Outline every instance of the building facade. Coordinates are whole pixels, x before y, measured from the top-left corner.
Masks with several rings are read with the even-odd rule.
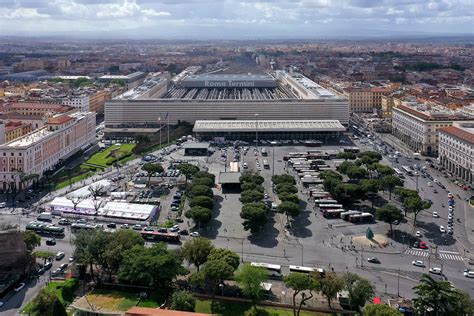
[[[62,104],[76,108],[78,111],[82,112],[86,112],[90,111],[90,99],[88,95],[79,95],[81,96],[76,96],[65,98],[62,100]]]
[[[22,188],[22,184],[20,178],[22,174],[27,175],[35,174],[42,176],[45,171],[53,169],[61,160],[69,157],[78,151],[88,147],[96,142],[95,131],[96,124],[95,113],[91,112],[76,112],[68,115],[61,115],[49,118],[44,127],[10,142],[0,145],[0,188],[4,190],[15,188]]]
[[[382,105],[382,97],[389,94],[391,90],[387,88],[373,87],[350,87],[343,90],[345,95],[349,101],[349,105],[351,113],[372,113],[381,109]]]
[[[393,135],[400,139],[413,150],[424,155],[435,156],[438,154],[439,134],[439,129],[452,125],[454,121],[468,120],[469,118],[460,115],[456,116],[450,113],[444,112],[435,112],[423,111],[411,106],[405,105],[400,105],[392,109],[392,131]]]
[[[456,177],[457,177],[467,182],[472,186],[474,183],[474,121],[471,122],[455,123],[451,126],[440,129],[439,134],[439,159],[444,168],[445,168]]]

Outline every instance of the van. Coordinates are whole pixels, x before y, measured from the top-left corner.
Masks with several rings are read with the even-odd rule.
[[[271,203],[271,211],[275,211],[276,212],[278,208],[278,205],[275,203]]]
[[[40,214],[39,214],[37,218],[38,221],[46,221],[51,222],[53,217],[52,214],[53,213],[45,212]]]

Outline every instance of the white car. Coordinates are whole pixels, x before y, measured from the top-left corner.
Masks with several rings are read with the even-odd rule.
[[[412,265],[420,267],[424,267],[425,266],[423,262],[424,261],[418,260],[414,260],[416,261],[412,261]]]
[[[470,278],[474,278],[474,271],[465,271],[464,274],[464,276]]]
[[[432,214],[433,217],[438,218],[439,218],[438,212],[434,211]]]
[[[434,268],[430,268],[429,271],[431,273],[441,275],[442,273],[442,272],[441,268],[435,267]]]
[[[446,231],[444,227],[445,226],[440,226],[439,230],[440,230],[441,233],[446,233]]]
[[[433,183],[432,182],[428,182],[428,186],[431,187],[433,187]]]
[[[420,231],[416,231],[415,235],[417,236],[415,237],[422,237],[422,235]]]
[[[193,232],[189,234],[191,235],[189,236],[194,237],[200,237],[200,236],[199,232]]]
[[[268,199],[269,197],[267,193],[264,194],[264,199]]]
[[[25,283],[20,283],[20,285],[16,288],[14,290],[15,292],[19,292],[20,291],[25,287]]]

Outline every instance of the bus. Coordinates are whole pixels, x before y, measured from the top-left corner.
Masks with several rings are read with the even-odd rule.
[[[361,150],[357,147],[347,147],[349,148],[344,148],[344,152],[355,153],[359,153],[360,151]]]
[[[308,273],[312,273],[317,272],[323,277],[325,274],[325,270],[322,268],[316,268],[301,266],[290,265],[289,268],[290,272]]]
[[[412,176],[413,174],[413,172],[409,166],[402,166],[402,169],[407,175]]]
[[[73,233],[77,233],[81,231],[92,231],[103,228],[103,225],[99,224],[94,224],[86,223],[80,222],[82,223],[73,223],[71,226],[71,232]]]
[[[59,227],[51,224],[47,224],[42,222],[36,221],[34,221],[27,224],[25,229],[28,230],[33,231],[38,234],[43,235],[50,235],[59,236],[64,235],[64,229],[63,227]]]
[[[265,158],[263,161],[263,167],[266,169],[270,169],[270,166],[267,160]]]
[[[352,210],[348,210],[350,211],[343,212],[340,214],[340,218],[346,221],[349,221],[349,217],[353,215],[360,214],[363,212]]]
[[[397,168],[393,168],[394,171],[397,176],[401,178],[404,178],[404,176],[402,172]]]
[[[354,214],[349,216],[349,222],[354,223],[364,223],[373,222],[374,220],[374,216],[370,213],[363,213],[359,214]]]
[[[337,200],[329,199],[315,199],[314,203],[315,203],[317,207],[318,206],[322,204],[337,204],[338,202]]]
[[[282,279],[283,275],[281,273],[281,267],[280,265],[264,263],[256,262],[251,262],[251,266],[258,267],[260,267],[266,269],[268,273],[268,277],[271,278],[278,279]]]
[[[345,210],[343,209],[326,209],[322,211],[323,213],[323,217],[327,218],[328,219],[333,219],[340,218],[341,213],[345,212]]]
[[[328,210],[341,209],[343,208],[343,205],[341,204],[321,204],[319,205],[320,211]]]
[[[175,242],[179,242],[180,240],[180,235],[177,233],[169,233],[171,232],[164,233],[156,231],[141,231],[140,233],[143,239],[147,241],[154,241]]]

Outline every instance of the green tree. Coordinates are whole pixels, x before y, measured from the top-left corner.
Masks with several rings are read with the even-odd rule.
[[[456,300],[452,302],[454,303],[454,305],[452,309],[452,314],[455,315],[473,315],[474,313],[474,301],[468,293],[456,288],[455,290],[454,288]]]
[[[208,260],[203,269],[203,272],[205,279],[210,286],[212,291],[211,302],[211,313],[214,313],[214,301],[217,288],[221,283],[223,287],[223,281],[229,279],[233,276],[233,272],[237,269],[232,266],[223,258],[213,258],[212,260]]]
[[[57,296],[55,291],[46,287],[41,290],[38,294],[32,301],[32,307],[30,313],[33,315],[41,316],[46,315],[55,315],[56,312],[59,316],[66,315],[66,312],[63,305],[60,302]],[[62,305],[62,309],[60,308]]]
[[[214,248],[210,240],[202,237],[197,238],[189,239],[183,244],[182,249],[182,253],[185,259],[196,267],[198,272],[200,270],[200,266],[206,262],[210,253]]]
[[[327,177],[323,182],[324,189],[333,195],[333,193],[336,187],[340,185],[342,185],[342,181],[339,179],[332,177]]]
[[[239,179],[240,183],[251,182],[252,182],[259,185],[263,184],[264,180],[265,179],[261,176],[255,173],[251,172],[243,172]]]
[[[28,230],[21,232],[22,236],[22,238],[26,245],[27,250],[30,252],[31,252],[37,247],[41,245],[41,238],[39,235],[32,231]]]
[[[399,176],[388,175],[384,177],[383,177],[381,181],[381,187],[389,191],[389,199],[391,199],[392,192],[395,188],[399,186],[403,186],[403,180],[398,177]]]
[[[255,190],[248,190],[246,191],[242,191],[241,194],[240,201],[244,204],[254,202],[258,202],[263,200],[264,196],[262,192]]]
[[[205,196],[198,196],[191,198],[190,203],[191,208],[198,206],[212,210],[214,206],[214,202],[212,198]]]
[[[379,177],[383,177],[390,176],[394,175],[395,172],[394,169],[389,166],[378,163],[373,163],[370,167],[371,170],[376,170],[379,175]]]
[[[187,179],[189,179],[193,177],[198,171],[199,173],[199,167],[189,163],[182,163],[178,165],[177,169],[180,170],[181,173],[185,175]]]
[[[409,197],[405,198],[403,203],[405,208],[408,212],[412,212],[414,215],[413,224],[415,228],[416,226],[416,222],[417,216],[422,210],[427,209],[431,206],[427,201],[423,201],[419,196],[415,197]]]
[[[143,169],[146,173],[147,172],[148,179],[148,183],[149,185],[152,176],[156,173],[161,173],[165,170],[164,169],[161,164],[155,163],[147,163],[142,166],[142,171]]]
[[[397,310],[387,305],[383,304],[368,304],[364,307],[363,314],[365,316],[402,316],[402,313],[401,313]]]
[[[390,232],[391,236],[393,234],[392,223],[396,220],[400,221],[404,217],[402,213],[395,205],[391,204],[385,204],[385,205],[381,207],[376,210],[376,217],[377,219],[389,224],[390,226]]]
[[[249,230],[253,233],[258,233],[267,221],[267,211],[266,207],[263,203],[257,202],[251,202],[246,204],[243,204],[242,209],[240,215],[244,220],[242,224],[245,230]]]
[[[294,185],[287,183],[284,183],[276,185],[275,190],[278,193],[276,194],[286,193],[295,194],[299,191],[298,190]]]
[[[198,225],[198,227],[209,222],[211,220],[212,216],[212,211],[209,209],[204,207],[198,206],[193,206],[193,207],[185,212],[185,216],[188,218],[192,218]]]
[[[103,266],[107,264],[105,254],[111,239],[111,234],[107,233],[102,230],[95,230],[93,231],[82,231],[76,235],[73,241],[74,247],[74,256],[77,260],[77,262],[85,266],[89,266],[91,276],[94,277],[94,265],[97,264]]]
[[[203,178],[203,177],[211,179],[214,184],[215,182],[215,175],[212,174],[208,172],[204,171],[199,171],[194,174],[193,179],[199,178]]]
[[[368,173],[364,168],[356,166],[352,166],[354,167],[350,167],[346,170],[345,174],[351,179],[357,180],[358,179],[362,179],[366,177],[367,177]]]
[[[293,316],[300,316],[300,311],[305,302],[313,297],[313,291],[319,289],[319,284],[314,278],[307,274],[291,272],[288,276],[285,276],[283,280],[286,287],[293,290],[292,300],[293,308]],[[296,311],[296,298],[300,293],[301,297],[300,303]],[[305,294],[308,290],[309,295]]]
[[[344,289],[345,283],[344,278],[333,272],[327,272],[325,276],[320,278],[319,279],[320,288],[321,292],[326,298],[328,302],[328,306],[332,309],[331,302],[332,299],[336,298],[338,292]]]
[[[294,177],[288,174],[283,174],[279,175],[273,175],[271,179],[272,179],[272,181],[275,185],[282,184],[286,184],[295,185],[296,183]]]
[[[338,171],[342,173],[343,174],[347,174],[347,172],[350,168],[359,167],[353,162],[347,161],[343,161],[338,167]]]
[[[376,179],[365,179],[360,182],[362,189],[368,193],[376,194],[380,189],[380,181]]]
[[[287,215],[287,217],[291,216],[292,217],[296,217],[300,214],[301,210],[300,206],[298,204],[288,201],[287,201],[280,203],[280,205],[278,207],[278,212],[283,213]]]
[[[253,182],[245,182],[241,184],[241,187],[242,191],[248,191],[252,190],[264,193],[264,189],[262,185],[257,184]]]
[[[196,300],[194,297],[191,292],[185,291],[176,291],[172,294],[171,299],[171,303],[170,308],[173,310],[192,312],[195,312]]]
[[[350,160],[354,160],[358,157],[357,156],[355,153],[347,152],[341,152],[336,155],[337,160],[338,159]]]
[[[284,202],[285,201],[291,202],[297,204],[301,203],[300,202],[300,200],[296,194],[292,194],[287,192],[282,192],[282,193],[278,195],[279,199]]]
[[[92,81],[88,79],[85,77],[81,77],[79,78],[75,79],[73,84],[76,88],[81,87],[88,86],[92,84]]]
[[[431,310],[430,315],[453,315],[453,308],[456,304],[458,297],[454,287],[447,281],[437,281],[427,274],[423,274],[418,284],[413,288],[416,296],[413,300],[413,304],[416,314],[425,315],[426,311]]]
[[[248,263],[246,263],[239,268],[236,272],[234,278],[235,280],[241,288],[244,294],[251,299],[253,306],[256,311],[257,307],[257,303],[263,298],[264,292],[261,283],[265,281],[267,277],[267,273],[265,269],[260,267],[255,267]]]
[[[207,187],[211,188],[214,186],[214,182],[211,178],[207,177],[201,177],[199,178],[195,178],[193,179],[191,189],[193,186],[202,185],[203,185]]]
[[[214,197],[213,196],[212,188],[211,190],[208,186],[202,185],[193,185],[190,191],[189,190],[189,194],[191,197],[200,196],[206,196],[210,198]],[[209,178],[204,178],[207,179]]]
[[[170,286],[172,280],[179,275],[184,275],[189,272],[182,265],[182,261],[177,257],[175,253],[168,250],[166,244],[162,243],[158,243],[149,248],[142,246],[135,246],[124,252],[124,257],[119,272],[119,279],[124,282],[134,285],[143,286],[150,286],[154,288]]]
[[[208,261],[215,260],[223,260],[228,264],[235,270],[239,267],[240,261],[240,259],[238,255],[234,252],[228,249],[224,248],[214,248],[216,249],[212,249],[208,257]]]
[[[327,179],[331,178],[342,181],[343,179],[343,177],[338,173],[334,171],[330,170],[325,170],[320,173],[320,178],[323,179]]]
[[[380,153],[372,151],[366,151],[364,152],[360,152],[358,155],[358,157],[362,164],[366,165],[367,166],[380,161],[381,159],[382,161],[382,156]]]
[[[401,187],[396,187],[394,192],[398,195],[401,201],[404,202],[405,199],[409,197],[417,197],[419,196],[417,191],[415,190],[408,189]]]
[[[345,286],[349,294],[349,302],[352,310],[360,312],[360,308],[364,306],[366,302],[370,300],[374,295],[374,286],[366,279],[362,277],[357,274],[350,272],[344,273]]]

